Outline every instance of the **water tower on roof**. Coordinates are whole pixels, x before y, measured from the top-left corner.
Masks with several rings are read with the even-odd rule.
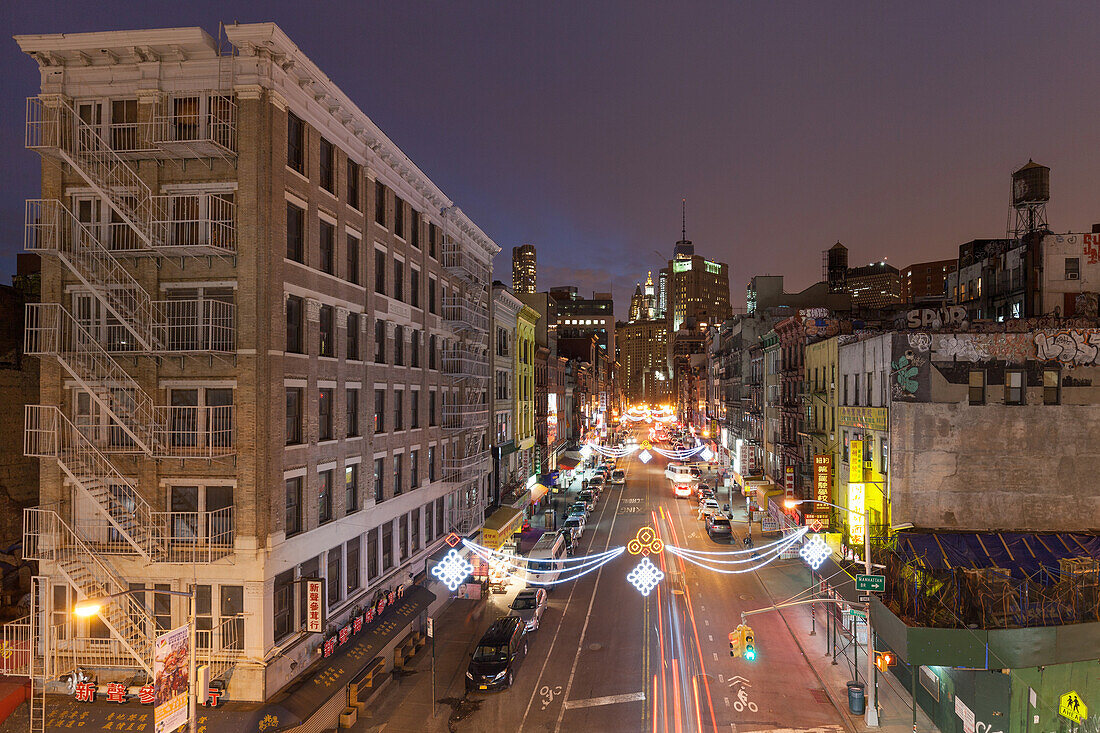
[[[1050,197],[1050,169],[1029,159],[1028,163],[1012,174],[1012,209],[1015,214],[1015,223],[1009,234],[1012,238],[1020,239],[1031,233],[1046,231],[1048,227],[1045,207]]]

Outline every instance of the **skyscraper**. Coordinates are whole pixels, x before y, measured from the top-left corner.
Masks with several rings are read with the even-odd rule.
[[[665,316],[669,323],[669,335],[674,334],[686,320],[696,325],[703,323],[720,323],[732,315],[729,293],[728,264],[708,260],[695,253],[694,244],[686,238],[686,216],[682,221],[682,239],[675,243],[673,259],[668,262],[667,270],[662,268],[660,275],[667,278],[665,300]]]
[[[536,293],[536,251],[534,245],[526,244],[519,247],[514,247],[512,251],[512,264],[513,268],[512,285],[514,293]]]

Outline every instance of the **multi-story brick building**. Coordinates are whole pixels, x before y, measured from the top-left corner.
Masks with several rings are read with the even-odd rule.
[[[418,575],[446,532],[472,533],[483,519],[488,479],[488,295],[490,260],[499,249],[275,24],[266,23],[225,26],[230,54],[200,28],[16,37],[22,49],[40,63],[41,94],[28,100],[27,145],[42,154],[42,199],[27,203],[28,247],[42,254],[42,303],[31,310],[27,341],[41,361],[41,404],[28,409],[26,445],[41,460],[40,505],[26,516],[27,555],[40,561],[39,606],[27,623],[50,656],[52,676],[89,668],[101,682],[150,674],[155,635],[187,622],[188,599],[166,595],[168,590],[194,594],[200,662],[227,682],[229,699],[264,700],[316,663],[324,639],[379,597]],[[125,592],[86,623],[73,621],[68,609],[77,598]],[[302,580],[322,579],[325,633],[306,633],[313,612]]]

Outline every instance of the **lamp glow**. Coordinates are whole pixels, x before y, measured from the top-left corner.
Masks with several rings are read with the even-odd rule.
[[[86,618],[93,616],[99,613],[103,606],[102,602],[92,601],[84,601],[76,604],[73,609],[73,614],[79,617]]]

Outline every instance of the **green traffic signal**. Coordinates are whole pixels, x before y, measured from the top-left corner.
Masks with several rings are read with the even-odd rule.
[[[755,661],[756,655],[753,630],[748,626],[741,626],[742,655],[746,661]]]

